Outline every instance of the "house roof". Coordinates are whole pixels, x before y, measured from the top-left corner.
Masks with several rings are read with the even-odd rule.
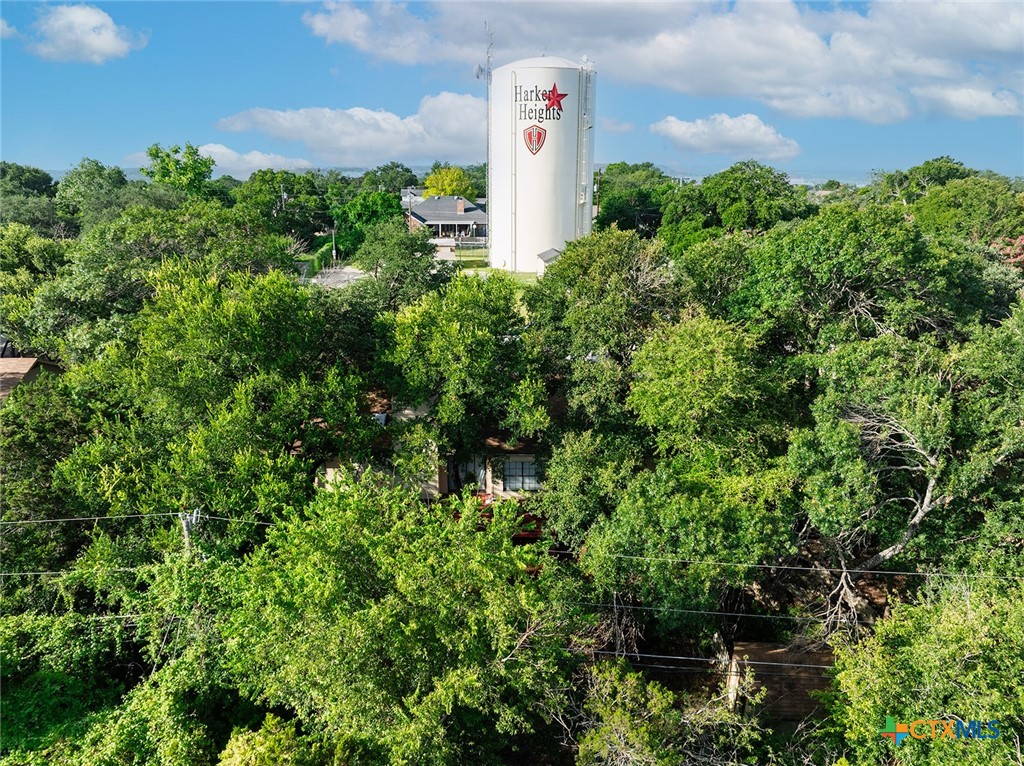
[[[473,202],[463,197],[455,196],[436,196],[427,198],[421,203],[412,208],[412,216],[426,224],[450,224],[469,223],[486,224],[486,213]],[[458,203],[461,199],[464,212],[458,213]]]
[[[766,689],[765,695],[758,705],[759,709],[778,721],[799,721],[811,714],[822,706],[816,694],[827,690],[830,684],[827,670],[834,665],[834,654],[829,650],[802,652],[782,644],[755,642],[736,642],[732,651],[730,678],[731,686],[736,684],[741,673],[750,667],[755,673],[755,687]]]
[[[33,357],[25,357],[23,358],[0,358],[0,400],[6,397],[11,391],[16,386],[40,363],[40,359]]]

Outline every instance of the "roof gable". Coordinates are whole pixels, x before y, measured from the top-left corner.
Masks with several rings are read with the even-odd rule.
[[[421,203],[413,207],[411,212],[414,217],[426,223],[439,222],[444,223],[471,222],[482,223],[486,222],[486,214],[473,202],[463,197],[457,196],[435,196],[427,198]],[[459,212],[459,204],[461,200],[463,212]]]

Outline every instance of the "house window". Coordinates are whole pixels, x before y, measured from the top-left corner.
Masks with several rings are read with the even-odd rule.
[[[536,466],[533,461],[510,460],[505,463],[503,485],[504,491],[531,491],[540,489],[536,474]]]
[[[475,484],[478,490],[482,491],[486,489],[486,465],[485,461],[478,459],[473,460],[460,463],[458,467],[459,474],[460,486],[466,486]]]

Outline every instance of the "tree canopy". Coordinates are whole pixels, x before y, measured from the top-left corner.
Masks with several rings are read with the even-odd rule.
[[[779,222],[808,216],[811,209],[802,190],[792,186],[785,174],[754,161],[738,163],[719,173],[706,177],[699,183],[688,182],[666,190],[661,200],[661,228],[658,233],[677,254],[694,244],[731,232],[744,231],[767,231]]]
[[[49,357],[0,401],[0,669],[3,697],[0,766],[336,764],[685,764],[811,766],[1017,762],[1024,729],[1024,593],[1024,307],[1021,184],[941,156],[905,171],[885,171],[861,189],[831,182],[808,192],[776,169],[746,161],[696,182],[677,182],[649,163],[608,165],[595,233],[570,243],[536,280],[447,260],[403,219],[398,189],[416,182],[409,168],[393,162],[351,179],[337,172],[257,170],[247,181],[210,181],[211,162],[190,145],[152,150],[148,182],[86,158],[57,183],[44,171],[8,163],[0,165],[0,330],[17,352]],[[330,290],[305,277],[333,242],[363,276]],[[971,736],[891,742],[878,731],[889,723],[961,728]],[[802,721],[779,719],[778,690],[817,709]],[[511,496],[512,465],[537,481]],[[825,694],[804,698],[799,686],[812,677]],[[461,486],[468,465],[488,486]],[[477,180],[485,168],[438,168]]]
[[[3,201],[0,211],[0,225],[10,223],[19,223],[30,227],[37,233],[44,236],[60,236],[65,233],[63,223],[60,219],[54,199],[56,188],[52,176],[41,169],[0,160],[0,197]]]
[[[469,175],[461,167],[442,166],[435,169],[424,178],[424,197],[441,196],[461,196],[472,200],[477,197],[478,191]]]
[[[384,192],[391,195],[399,196],[403,188],[417,186],[418,180],[414,172],[404,164],[396,162],[390,162],[366,172],[362,177],[361,186],[362,190],[368,192]]]
[[[661,207],[663,199],[673,184],[673,180],[650,162],[633,165],[626,163],[613,163],[606,166],[598,175],[598,189],[596,197],[597,211],[595,225],[599,230],[614,225],[623,230],[636,230],[640,236],[651,237],[656,233],[661,217]]]
[[[211,192],[209,183],[215,162],[212,158],[201,155],[198,148],[187,142],[183,150],[180,145],[174,145],[165,149],[158,144],[151,145],[146,153],[150,160],[149,166],[142,168],[142,173],[156,183],[168,185],[181,191],[191,197],[208,197]]]

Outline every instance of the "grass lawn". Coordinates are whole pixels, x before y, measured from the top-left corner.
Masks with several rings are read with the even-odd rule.
[[[469,268],[478,269],[487,267],[488,263],[488,248],[467,248],[465,249],[457,249],[455,252],[456,261],[462,269]]]
[[[534,273],[524,272],[506,272],[502,269],[486,267],[480,268],[467,268],[467,271],[481,277],[485,277],[492,272],[500,272],[505,273],[521,284],[526,285],[536,284],[538,279],[538,275]]]

